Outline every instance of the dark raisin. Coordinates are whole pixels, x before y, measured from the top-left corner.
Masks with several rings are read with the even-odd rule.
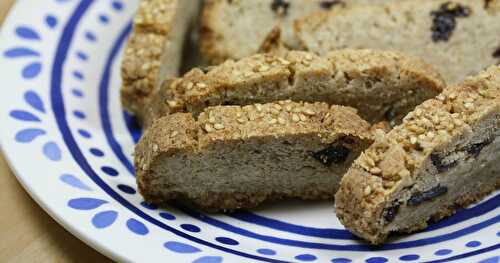
[[[433,16],[432,35],[432,40],[435,42],[444,41],[448,41],[456,26],[456,18],[461,17],[466,17],[470,15],[471,11],[469,7],[465,7],[459,4],[448,2],[441,5],[439,10],[431,12],[431,16]]]
[[[200,68],[202,72],[206,74],[211,71],[214,67],[215,66],[204,66],[206,67],[202,67]]]
[[[500,47],[499,47],[493,52],[492,56],[495,58],[500,58]]]
[[[345,3],[341,0],[325,0],[320,2],[320,7],[324,9],[329,10],[333,8],[333,7],[337,5],[342,5],[340,6],[345,7]]]
[[[396,117],[396,112],[394,108],[394,107],[391,106],[385,111],[384,116],[385,120],[394,120]]]
[[[492,143],[493,142],[493,138],[489,138],[484,141],[479,143],[468,145],[470,146],[465,147],[465,149],[469,155],[476,157],[479,155],[483,148]]]
[[[400,204],[396,204],[388,208],[386,208],[383,214],[384,220],[385,218],[386,223],[389,223],[393,221],[397,214],[400,206]]]
[[[444,158],[438,153],[432,153],[430,156],[431,160],[433,164],[436,168],[439,173],[441,173],[445,172],[458,165],[458,162],[456,161],[449,163],[444,163]]]
[[[408,206],[415,206],[439,196],[443,195],[443,194],[447,193],[448,188],[447,187],[439,185],[429,190],[422,192],[417,192],[413,194],[407,202]]]
[[[484,0],[484,7],[485,9],[489,8],[490,4],[492,1],[493,0]]]
[[[288,0],[273,0],[271,4],[271,9],[276,13],[282,15],[287,15],[290,4]]]
[[[332,163],[339,164],[345,162],[350,152],[350,151],[347,147],[340,145],[332,145],[332,146],[312,154],[313,158],[314,158],[326,166],[330,166]]]

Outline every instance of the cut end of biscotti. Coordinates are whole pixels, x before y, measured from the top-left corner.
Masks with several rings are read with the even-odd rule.
[[[339,50],[322,57],[309,52],[291,51],[278,54],[259,54],[237,61],[227,61],[221,65],[212,67],[206,70],[194,69],[181,78],[165,82],[155,97],[153,120],[168,112],[191,112],[196,115],[210,105],[246,105],[256,103],[268,103],[273,101],[290,99],[295,101],[324,102],[333,105],[344,105],[357,108],[360,116],[372,123],[388,121],[394,124],[399,123],[403,117],[417,105],[426,100],[434,97],[444,88],[444,83],[439,75],[431,67],[420,60],[394,52],[386,51],[356,50]]]
[[[300,103],[289,101],[282,101],[274,103],[249,105],[245,106],[218,106],[206,108],[196,119],[189,113],[175,113],[156,120],[146,132],[136,148],[135,161],[139,189],[147,201],[157,203],[173,200],[187,201],[207,210],[230,210],[254,207],[267,200],[284,199],[325,200],[333,198],[341,177],[347,170],[351,163],[372,141],[369,124],[360,118],[352,108],[340,106],[330,106],[324,103]]]
[[[381,4],[358,5],[328,13],[313,14],[297,21],[295,27],[296,35],[304,50],[324,55],[333,50],[347,48],[362,48],[398,51],[421,58],[435,67],[443,76],[448,83],[454,84],[463,80],[468,76],[476,74],[487,67],[498,63],[498,58],[494,56],[495,51],[500,43],[500,6],[499,1],[441,0],[424,0],[420,1],[386,1]]]
[[[188,33],[192,20],[197,13],[199,1],[163,0],[142,0],[133,22],[133,30],[126,45],[121,70],[122,81],[121,96],[121,101],[124,108],[131,113],[138,116],[142,120],[145,115],[150,96],[158,85],[167,77],[173,77],[178,76],[181,63],[181,56],[185,38]]]
[[[387,134],[382,132],[375,136],[375,143],[361,154],[344,177],[336,197],[336,212],[342,223],[355,234],[375,244],[383,243],[391,232],[410,232],[426,228],[428,220],[436,220],[454,213],[457,208],[471,204],[488,194],[500,186],[500,169],[498,165],[500,148],[500,67],[492,67],[477,76],[469,78],[461,84],[450,87],[436,98],[425,102],[405,117],[404,121]]]

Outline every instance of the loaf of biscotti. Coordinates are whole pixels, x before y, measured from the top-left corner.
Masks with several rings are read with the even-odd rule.
[[[336,196],[336,213],[342,223],[355,234],[375,244],[383,243],[391,232],[408,232],[424,229],[429,219],[437,220],[454,213],[459,207],[466,206],[480,199],[500,186],[500,87],[500,67],[494,66],[474,77],[470,77],[462,83],[448,88],[435,99],[426,101],[405,117],[404,121],[387,134],[381,133],[376,136],[374,144],[362,153],[342,179],[341,186]]]
[[[323,55],[332,50],[346,48],[364,48],[390,50],[395,50],[422,58],[430,64],[436,67],[448,83],[456,83],[462,80],[467,76],[476,74],[489,66],[500,62],[500,1],[496,0],[483,1],[471,0],[407,0],[375,5],[355,6],[329,13],[318,13],[296,22],[296,35],[304,48],[309,51],[315,52]]]
[[[168,77],[174,77],[178,76],[181,63],[183,44],[192,20],[197,14],[199,0],[142,0],[133,21],[133,31],[126,46],[121,70],[122,77],[121,100],[125,109],[132,113],[142,117],[144,108],[150,95],[158,84]]]
[[[298,43],[293,34],[293,21],[298,18],[317,11],[326,11],[340,9],[355,4],[361,4],[370,5],[393,1],[395,0],[233,0],[207,0],[203,11],[201,25],[201,49],[208,62],[219,63],[227,59],[240,59],[257,53],[269,33],[275,28],[280,29],[285,46],[296,49]]]
[[[428,65],[419,60],[393,52],[385,51],[355,50],[343,50],[329,53],[321,57],[308,52],[293,51],[282,54],[259,54],[237,61],[228,61],[218,66],[203,69],[193,69],[181,78],[166,81],[150,106],[149,122],[168,113],[183,112],[200,113],[209,105],[243,105],[289,99],[297,101],[324,102],[333,105],[345,105],[357,108],[360,116],[372,123],[387,120],[397,123],[418,104],[439,94],[444,85],[440,76]]]
[[[173,200],[187,201],[207,210],[229,210],[254,207],[267,200],[298,198],[308,200],[324,200],[333,198],[341,178],[355,158],[372,142],[369,124],[357,115],[355,109],[341,106],[330,106],[324,103],[301,103],[289,101],[282,101],[274,103],[239,106],[218,106],[205,108],[196,119],[191,113],[175,113],[159,119],[147,130],[136,148],[135,155],[135,164],[140,192],[148,202],[157,203]]]

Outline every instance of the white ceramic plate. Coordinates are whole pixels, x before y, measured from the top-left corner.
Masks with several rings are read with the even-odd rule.
[[[229,215],[208,215],[179,205],[166,209],[159,209],[143,203],[141,196],[137,193],[131,160],[133,145],[140,132],[122,111],[118,95],[120,85],[119,68],[123,45],[130,31],[130,21],[138,1],[112,0],[19,0],[2,29],[0,47],[0,74],[2,91],[0,97],[0,136],[3,150],[17,176],[26,189],[43,208],[72,233],[111,258],[121,261],[214,263],[219,262],[416,262],[445,262],[452,261],[492,263],[500,261],[500,193],[494,194],[475,206],[459,211],[455,216],[433,225],[426,232],[394,238],[386,246],[372,247],[358,241],[338,223],[330,203],[284,203]]]

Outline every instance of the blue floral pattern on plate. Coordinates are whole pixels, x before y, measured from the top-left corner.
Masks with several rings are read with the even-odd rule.
[[[39,23],[15,23],[10,26],[18,44],[4,48],[3,58],[19,65],[19,79],[16,83],[28,88],[16,93],[22,102],[7,110],[9,118],[17,123],[9,138],[17,144],[35,146],[52,166],[64,168],[56,180],[69,187],[60,190],[68,192],[66,206],[75,212],[70,215],[88,218],[88,224],[96,230],[125,232],[130,234],[120,236],[130,242],[146,242],[159,250],[178,255],[178,260],[201,263],[234,262],[235,258],[239,258],[238,262],[254,260],[273,262],[350,262],[362,260],[366,262],[415,262],[421,260],[439,262],[460,260],[473,257],[482,263],[499,262],[499,257],[494,254],[500,247],[499,231],[486,239],[474,234],[481,229],[499,225],[498,195],[460,214],[446,222],[431,226],[427,239],[421,239],[422,245],[415,239],[378,248],[358,243],[355,238],[343,229],[323,229],[289,223],[249,212],[239,213],[226,218],[212,216],[175,204],[167,210],[142,202],[135,186],[129,182],[133,177],[121,175],[133,173],[133,167],[122,146],[124,139],[116,135],[116,129],[123,129],[131,142],[137,142],[141,132],[134,123],[133,117],[118,111],[123,118],[120,123],[110,117],[117,115],[110,112],[115,107],[109,95],[117,57],[131,28],[128,20],[122,18],[125,12],[132,13],[130,3],[122,1],[57,0],[53,2],[70,8],[50,8],[40,13]],[[96,48],[104,48],[112,43],[102,72],[103,76],[97,92],[99,106],[97,110],[84,107],[82,103],[70,103],[69,100],[81,101],[86,100],[95,101],[95,92],[88,87],[94,76],[86,71],[96,61],[92,55]],[[479,223],[448,231],[441,236],[435,235],[433,231],[450,228],[471,219],[471,214],[484,217]],[[406,248],[419,247],[424,244],[433,245],[434,250],[428,252],[411,250]],[[123,28],[115,42],[107,40],[111,30]],[[153,241],[158,232],[167,239],[157,243],[135,238],[142,237]],[[49,38],[54,44],[54,51],[40,48]],[[96,119],[95,110],[104,132],[90,125]],[[262,234],[264,227],[284,236],[273,236]],[[107,145],[100,145],[94,141],[101,136],[106,137]],[[62,163],[78,164],[78,169],[72,170]],[[50,85],[41,85],[43,79],[52,76]],[[127,251],[112,251],[121,255],[123,259],[127,258]],[[91,20],[95,22],[90,28],[85,22]],[[55,122],[58,127],[60,134],[54,132]],[[453,242],[459,238],[467,240]],[[62,213],[59,208],[54,214]],[[77,38],[85,41],[72,41]],[[29,185],[24,176],[20,176]],[[54,61],[48,58],[54,56]]]

